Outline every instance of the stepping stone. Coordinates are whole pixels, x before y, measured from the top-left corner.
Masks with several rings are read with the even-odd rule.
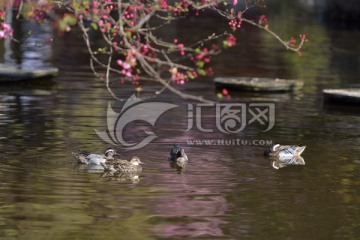
[[[218,77],[214,79],[214,81],[217,88],[225,88],[229,90],[239,90],[243,91],[262,92],[286,92],[297,91],[302,89],[304,84],[302,81],[297,80],[293,80],[265,78],[240,77],[239,77]]]
[[[360,88],[350,88],[346,89],[324,89],[323,91],[324,97],[324,101],[327,103],[340,103],[352,105],[360,105]]]

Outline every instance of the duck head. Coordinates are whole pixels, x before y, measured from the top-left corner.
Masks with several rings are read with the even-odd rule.
[[[279,150],[280,146],[280,144],[275,144],[273,145],[264,151],[264,155],[266,156],[270,156],[272,155]]]
[[[104,154],[107,160],[108,159],[113,159],[115,155],[120,155],[118,154],[117,154],[115,150],[111,148],[107,148],[109,149],[106,149]]]
[[[146,164],[142,162],[141,161],[138,157],[132,157],[130,161],[131,164],[135,166],[142,165]]]
[[[174,161],[179,157],[181,157],[181,148],[178,144],[174,144],[173,147],[170,152],[168,158],[168,160],[173,161]]]

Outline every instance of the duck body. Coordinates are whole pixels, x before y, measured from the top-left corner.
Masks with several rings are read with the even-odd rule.
[[[117,154],[115,150],[111,148],[109,148],[105,150],[104,154],[89,153],[84,151],[82,151],[78,153],[72,153],[78,164],[96,165],[100,165],[105,163],[108,159],[109,160],[113,159],[114,155],[116,155]]]
[[[142,170],[142,169],[141,165],[144,164],[138,157],[133,157],[130,161],[119,159],[112,159],[108,160],[104,163],[101,163],[101,164],[104,168],[106,171],[115,172],[125,172],[129,173],[134,172],[140,173]]]
[[[304,150],[305,150],[306,146],[294,146],[276,144],[269,148],[270,149],[265,150],[264,155],[270,157],[276,157],[280,159],[290,159],[295,157],[299,157]]]
[[[99,154],[90,154],[86,156],[88,166],[89,165],[100,165],[101,163],[105,163],[106,161],[107,160],[105,155]]]
[[[188,158],[186,154],[185,155],[185,150],[178,145],[179,144],[174,144],[172,149],[171,150],[169,154],[168,159],[171,163],[173,166],[176,162],[177,167],[182,168],[184,168],[188,161]]]
[[[276,169],[278,169],[292,165],[305,165],[305,163],[304,159],[300,156],[297,156],[289,158],[284,158],[278,157],[280,158],[274,157],[272,157],[271,160],[271,166]]]

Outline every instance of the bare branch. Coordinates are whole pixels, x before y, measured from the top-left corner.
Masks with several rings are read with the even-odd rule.
[[[263,30],[267,32],[273,36],[276,39],[283,45],[284,45],[287,50],[292,50],[290,51],[298,52],[302,47],[305,41],[305,38],[301,38],[301,41],[299,45],[295,48],[290,46],[286,41],[282,40],[280,36],[279,36],[274,32],[267,27],[265,27],[251,20],[245,19],[247,18],[242,18],[242,21],[246,22]]]

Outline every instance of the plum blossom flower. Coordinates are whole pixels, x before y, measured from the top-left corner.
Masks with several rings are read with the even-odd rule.
[[[7,37],[11,37],[13,35],[13,31],[11,26],[8,24],[4,22],[2,22],[0,26],[0,39],[2,38],[6,39]]]
[[[130,69],[131,67],[132,66],[128,63],[126,61],[123,65],[123,68],[126,69]]]

